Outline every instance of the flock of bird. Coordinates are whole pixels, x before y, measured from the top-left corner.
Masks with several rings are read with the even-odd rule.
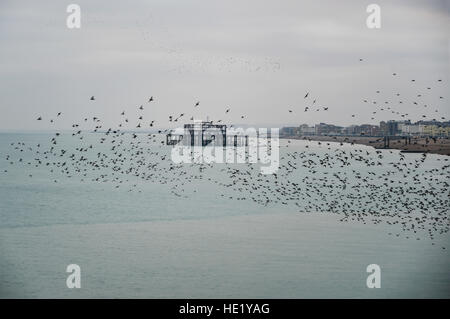
[[[402,94],[398,92],[381,92],[380,90],[375,90],[376,96],[371,99],[367,98],[362,100],[364,103],[372,106],[370,121],[376,120],[376,114],[389,113],[389,117],[398,116],[399,120],[406,120],[410,119],[411,114],[406,112],[402,112],[402,108],[416,107],[411,111],[417,113],[419,111],[418,107],[427,112],[419,114],[418,120],[444,121],[448,118],[436,114],[440,112],[438,108],[434,107],[431,116],[427,111],[431,110],[431,106],[422,100],[426,93],[431,91],[432,87],[429,85],[421,89],[419,88],[414,88],[415,90],[419,89],[412,99],[402,96]],[[322,111],[328,111],[330,107],[320,106],[316,103],[318,99],[310,97],[310,92],[307,92],[303,98],[308,101],[308,105],[304,107],[303,113],[315,110],[315,112]],[[394,99],[385,99],[380,102],[380,97],[382,93],[392,97]],[[296,113],[295,109],[289,107],[288,112],[291,113]],[[351,118],[356,118],[358,114],[350,114]],[[398,73],[392,73],[392,77],[398,77]],[[442,83],[442,79],[437,79],[436,83]],[[416,79],[410,79],[411,83],[415,83]],[[444,96],[438,96],[439,100],[443,100]]]
[[[402,153],[390,150],[382,151],[363,146],[359,147],[327,142],[307,142],[296,146],[288,140],[280,155],[279,169],[275,174],[263,175],[256,164],[176,164],[170,160],[170,147],[165,144],[164,134],[168,130],[142,131],[154,127],[156,121],[144,119],[143,110],[148,106],[136,106],[136,114],[120,113],[120,120],[117,128],[104,128],[100,117],[85,118],[81,121],[93,126],[89,129],[80,129],[81,123],[72,123],[73,133],[55,133],[49,141],[33,144],[22,141],[10,143],[11,151],[5,158],[9,165],[24,165],[34,168],[48,168],[56,184],[61,178],[78,178],[83,182],[93,182],[109,184],[114,188],[142,192],[140,182],[165,184],[174,196],[194,199],[201,184],[210,189],[215,188],[211,193],[226,200],[247,201],[263,206],[284,207],[302,212],[324,213],[328,212],[338,214],[341,221],[356,221],[366,223],[393,225],[393,235],[420,240],[425,233],[433,242],[436,236],[448,233],[450,226],[449,206],[450,166],[447,156],[433,156],[433,166],[427,154],[406,156]],[[168,116],[168,122],[177,122],[188,116],[183,113]],[[136,129],[130,132],[122,129],[130,121],[136,122]],[[52,124],[63,115],[59,111],[54,118],[47,119]],[[305,107],[304,112],[310,110],[317,100],[313,99],[310,107]],[[145,103],[156,103],[152,95]],[[193,108],[200,108],[200,101],[193,103]],[[93,95],[89,100],[96,104],[97,98]],[[44,116],[38,116],[37,121],[44,121]],[[223,114],[229,113],[231,109],[226,107]],[[305,93],[304,99],[310,98],[310,93]],[[326,106],[318,109],[326,112]],[[6,168],[3,173],[9,174]]]

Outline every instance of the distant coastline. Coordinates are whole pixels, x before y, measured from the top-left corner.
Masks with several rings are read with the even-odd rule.
[[[410,143],[406,144],[404,138],[400,137],[390,137],[390,142],[388,147],[385,147],[384,138],[380,137],[354,136],[329,136],[325,135],[297,136],[281,135],[280,138],[285,139],[307,140],[321,142],[328,142],[347,143],[363,145],[374,147],[376,149],[393,149],[407,152],[428,153],[444,155],[450,156],[450,138],[442,137],[437,138],[415,137],[411,137]]]

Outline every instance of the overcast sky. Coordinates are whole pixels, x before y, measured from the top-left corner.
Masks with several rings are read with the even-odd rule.
[[[194,0],[88,1],[41,1],[1,0],[0,8],[0,129],[29,129],[70,128],[72,123],[80,123],[84,117],[99,116],[106,127],[117,126],[122,111],[126,112],[132,128],[136,123],[137,107],[144,103],[146,120],[155,120],[159,127],[167,126],[167,116],[185,113],[187,117],[220,119],[228,123],[270,124],[333,123],[341,125],[371,123],[402,117],[389,111],[372,113],[378,105],[389,101],[389,107],[413,120],[450,117],[449,92],[449,1],[387,1],[375,0],[371,1],[225,0]],[[68,29],[66,25],[66,6],[75,2],[81,6],[81,29]],[[366,6],[376,2],[381,8],[381,29],[368,29],[366,25]],[[56,123],[50,124],[48,119],[55,118],[57,112],[63,113]],[[307,112],[303,111],[315,98],[317,103]],[[328,107],[328,111],[316,111],[317,107]],[[147,103],[149,96],[154,96],[155,102]],[[93,94],[97,101],[88,101]],[[45,121],[35,121],[41,115]],[[198,100],[201,106],[193,108]]]

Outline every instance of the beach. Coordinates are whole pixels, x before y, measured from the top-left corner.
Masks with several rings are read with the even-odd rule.
[[[284,139],[297,139],[324,142],[329,142],[350,143],[369,146],[379,149],[392,149],[409,152],[428,153],[446,155],[450,155],[450,138],[438,138],[412,137],[408,144],[405,143],[405,138],[390,137],[389,147],[384,148],[384,137],[347,136],[283,136]]]

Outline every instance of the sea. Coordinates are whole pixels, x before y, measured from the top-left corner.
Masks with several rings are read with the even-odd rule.
[[[164,136],[155,136],[156,142],[147,144],[142,154],[129,154],[123,164],[134,168],[138,165],[136,159],[145,158],[146,163],[159,163],[159,167],[141,166],[139,172],[147,171],[146,179],[134,174],[112,173],[111,168],[99,166],[86,171],[81,164],[79,170],[61,171],[69,166],[68,154],[79,152],[80,147],[89,149],[81,152],[86,157],[95,158],[100,153],[112,158],[118,155],[101,141],[102,134],[85,133],[83,141],[67,132],[57,137],[57,145],[50,142],[56,134],[45,132],[2,132],[0,136],[0,298],[450,298],[450,237],[448,232],[436,230],[433,240],[424,232],[410,233],[401,231],[401,225],[349,219],[342,222],[342,213],[317,210],[323,202],[337,199],[329,195],[313,197],[315,210],[305,203],[295,205],[281,201],[263,204],[253,201],[247,187],[236,190],[222,185],[230,181],[227,164],[195,165],[182,164],[185,175],[169,168],[170,147],[160,143]],[[301,185],[307,177],[309,182],[322,178],[316,185],[327,195],[336,184],[324,186],[331,174],[354,171],[362,173],[387,174],[389,183],[405,182],[405,190],[416,181],[392,171],[392,164],[401,161],[413,165],[422,160],[423,154],[401,154],[394,150],[382,150],[383,159],[371,146],[305,141],[280,140],[280,156],[285,165],[291,152],[314,154],[320,159],[343,151],[362,154],[383,164],[371,165],[355,160],[352,165],[343,167],[336,161],[331,160],[324,164],[317,160],[315,170],[299,165],[291,177]],[[424,189],[433,189],[435,182],[450,181],[447,156],[428,154],[416,171],[426,172],[420,182]],[[81,288],[69,288],[67,266],[76,263],[80,268]],[[380,288],[369,288],[367,267],[373,264],[380,266]],[[354,191],[358,181],[349,179],[346,195]],[[441,202],[449,199],[448,189],[438,196]],[[249,164],[231,164],[234,168],[249,170]],[[124,145],[133,145],[133,137],[124,136]],[[148,141],[148,134],[142,134],[135,140]],[[257,181],[250,174],[247,181],[256,185]],[[355,204],[347,196],[345,200],[350,208]],[[418,195],[406,192],[403,196],[414,198]],[[52,147],[56,150],[51,154],[44,152]],[[359,194],[371,191],[358,189]],[[397,207],[386,208],[393,213]],[[432,215],[434,207],[427,207]]]

